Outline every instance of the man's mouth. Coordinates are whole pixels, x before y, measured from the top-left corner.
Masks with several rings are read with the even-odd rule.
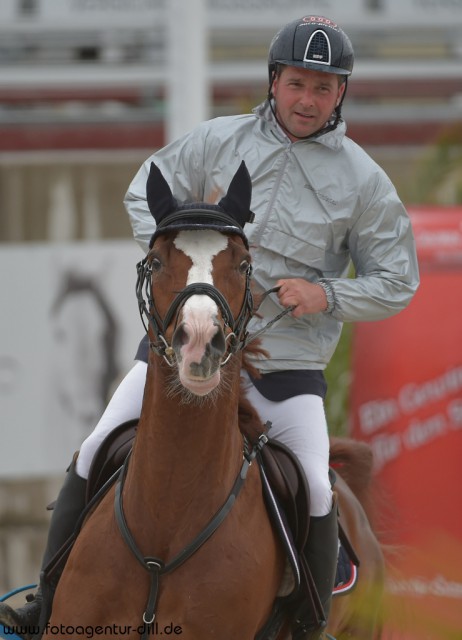
[[[307,114],[300,112],[295,112],[295,113],[297,116],[308,120],[313,118],[315,117],[311,114]]]

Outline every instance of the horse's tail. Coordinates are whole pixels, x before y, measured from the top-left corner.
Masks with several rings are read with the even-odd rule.
[[[360,574],[356,595],[351,595],[355,603],[347,617],[345,637],[350,637],[349,623],[355,629],[363,624],[365,633],[360,636],[374,640],[383,640],[385,567],[383,553],[384,547],[376,535],[376,489],[373,485],[373,451],[367,443],[347,438],[331,437],[330,442],[330,465],[351,491],[348,502],[352,512],[358,516],[347,533],[361,560],[361,564],[364,570]],[[361,507],[366,516],[370,526],[365,525]],[[359,505],[354,505],[351,494],[353,493]],[[351,637],[357,637],[356,632],[351,631]],[[339,492],[342,486],[339,482]],[[358,590],[361,582],[362,588]]]
[[[372,478],[373,455],[371,447],[367,443],[347,438],[330,437],[330,462],[333,469],[338,468],[343,478],[357,497],[361,491],[370,486]]]
[[[372,510],[371,485],[372,481],[373,455],[371,447],[367,443],[348,438],[330,437],[330,464],[335,471],[337,470],[354,494],[364,509],[369,519],[373,517]]]

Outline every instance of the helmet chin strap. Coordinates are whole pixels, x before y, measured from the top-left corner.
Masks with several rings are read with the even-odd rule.
[[[272,92],[272,87],[274,79],[274,74],[268,90],[267,99],[271,110],[276,121],[281,128],[287,133],[298,140],[307,140],[316,138],[329,132],[336,129],[342,118],[341,111],[342,106],[347,90],[348,76],[345,77],[345,89],[339,103],[334,110],[335,116],[334,120],[329,124],[324,126],[315,132],[306,136],[298,136],[289,131],[285,125],[280,120],[277,115],[276,110],[274,107],[275,101]]]

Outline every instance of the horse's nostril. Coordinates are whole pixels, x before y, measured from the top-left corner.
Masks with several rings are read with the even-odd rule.
[[[185,329],[182,323],[175,331],[173,335],[172,342],[172,347],[175,349],[179,349],[183,346],[189,342],[189,336]]]
[[[221,327],[217,325],[217,330],[211,341],[211,345],[212,351],[217,352],[220,356],[225,353],[226,347],[226,343],[224,333]]]

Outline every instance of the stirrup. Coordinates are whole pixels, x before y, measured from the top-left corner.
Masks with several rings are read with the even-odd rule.
[[[37,598],[37,592],[34,594],[31,593],[26,596],[26,603],[22,606],[14,609],[4,601],[17,594],[37,587],[37,585],[28,585],[10,591],[0,598],[0,638],[15,640],[24,640],[30,638],[36,634],[38,630],[38,623],[40,616],[42,604],[42,597]]]

